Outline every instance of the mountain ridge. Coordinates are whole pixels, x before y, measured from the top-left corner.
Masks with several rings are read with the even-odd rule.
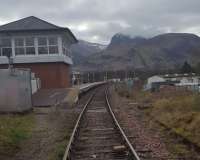
[[[131,37],[126,35],[118,34],[113,36],[109,45],[104,49],[85,57],[84,62],[76,65],[75,68],[81,70],[85,71],[92,70],[116,70],[129,69],[127,68],[134,69],[150,70],[161,69],[168,69],[177,68],[178,65],[182,65],[183,61],[188,61],[189,63],[194,64],[198,63],[200,56],[200,37],[194,34],[184,33],[168,33],[162,34],[151,38],[135,37]]]

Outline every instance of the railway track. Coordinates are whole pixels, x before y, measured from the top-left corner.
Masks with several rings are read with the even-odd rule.
[[[64,155],[63,160],[88,160],[92,159],[101,160],[140,160],[140,159],[127,138],[120,126],[110,106],[107,94],[104,86],[97,88],[95,92],[91,95],[79,116],[68,144],[66,151]]]

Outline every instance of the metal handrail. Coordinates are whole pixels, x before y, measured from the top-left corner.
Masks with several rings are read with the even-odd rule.
[[[140,160],[140,159],[132,145],[128,139],[126,135],[118,122],[114,113],[111,108],[110,101],[109,103],[108,96],[108,92],[107,90],[105,91],[107,106],[108,104],[109,111],[114,121],[116,126],[120,132],[120,133],[124,139],[128,147],[131,152],[131,153],[134,157],[135,160]]]
[[[64,155],[63,158],[63,160],[67,160],[70,159],[70,151],[72,144],[74,140],[74,138],[78,129],[80,122],[86,109],[88,105],[91,101],[94,96],[95,93],[93,93],[88,100],[80,114],[76,122],[76,124],[74,128],[68,144]]]

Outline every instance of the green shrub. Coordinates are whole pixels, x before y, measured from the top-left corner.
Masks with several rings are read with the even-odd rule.
[[[32,114],[27,114],[29,115],[2,115],[0,118],[0,154],[12,154],[19,148],[20,142],[30,137],[31,135],[32,128],[34,127],[34,118]]]

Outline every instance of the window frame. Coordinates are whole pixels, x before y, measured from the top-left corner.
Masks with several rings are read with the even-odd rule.
[[[3,43],[0,47],[0,57],[5,57],[7,56],[3,55],[3,49],[11,49],[11,55],[13,55],[12,50],[12,38],[10,37],[3,37],[2,36],[1,41],[4,39],[6,39],[10,40],[10,44],[5,46],[3,46]]]
[[[14,38],[13,36],[14,44],[15,56],[19,57],[22,56],[36,56],[37,55],[36,52],[37,54],[36,48],[35,37],[37,36],[15,36]],[[21,46],[17,46],[16,43],[16,39],[23,39],[23,45]],[[18,48],[23,48],[24,52],[24,54],[16,54],[16,49]],[[29,38],[33,38],[33,45],[27,45],[27,43],[26,39],[28,39]],[[27,48],[34,48],[34,54],[27,54]]]
[[[3,49],[10,49],[11,51],[11,57],[12,55],[12,47],[1,47],[1,52],[2,50],[1,56],[6,57],[6,55],[3,55]]]
[[[67,40],[67,39],[62,38],[62,49],[63,55],[68,57],[72,58],[72,53],[70,49],[69,44]]]
[[[25,56],[26,55],[25,44],[25,37],[19,36],[21,37],[14,37],[14,42],[15,46],[14,44],[15,56]],[[23,40],[23,44],[21,47],[20,45],[18,46],[16,42],[17,42],[17,39],[22,39]],[[24,54],[16,54],[17,53],[16,50],[18,49],[23,49]]]
[[[58,36],[48,36],[47,40],[48,50],[48,54],[51,55],[58,55],[59,53],[59,49]],[[50,53],[50,47],[57,47],[57,53]],[[50,44],[50,38],[55,38],[56,42],[55,40],[56,44]]]
[[[59,55],[59,48],[58,37],[57,35],[52,35],[48,36],[38,36],[37,39],[37,43],[38,45],[37,44],[38,51],[38,55]],[[40,54],[39,52],[39,48],[42,47],[40,48],[45,47],[43,48],[47,47],[47,53],[45,54]],[[39,42],[39,38],[46,38],[46,45],[40,45]],[[50,53],[50,47],[57,47],[57,51],[58,51],[57,53]],[[50,44],[50,40],[49,39],[51,38],[55,38],[56,42],[56,44]]]
[[[25,56],[38,56],[46,55],[53,56],[58,55],[60,54],[59,45],[60,45],[59,40],[59,35],[55,35],[57,34],[53,35],[30,35],[7,37],[3,37],[0,39],[9,39],[10,46],[8,47],[6,47],[0,46],[0,56],[3,56],[3,48],[9,48],[13,51],[11,52],[13,56],[18,56],[16,57]],[[39,42],[39,38],[40,38],[42,37],[46,38],[46,45],[40,45]],[[44,47],[46,50],[47,48],[47,53],[43,54],[39,54],[39,47]],[[16,50],[17,48],[22,49],[24,53],[22,54],[15,54],[17,53]],[[32,50],[34,47],[34,54],[27,54],[28,48],[33,48],[29,50]],[[23,41],[23,45],[17,45],[17,39],[22,39]],[[32,38],[32,41],[30,41],[30,44],[27,43],[29,38]],[[49,52],[51,51],[55,51],[58,53]],[[50,39],[53,38],[53,40]],[[32,42],[32,46],[31,44]],[[51,43],[52,42],[54,43]]]
[[[36,50],[35,37],[33,36],[26,36],[24,40],[26,41],[24,41],[25,45],[25,55],[27,56],[31,56],[36,55]],[[34,48],[34,54],[27,54],[27,48]],[[33,44],[32,45],[28,45],[27,42],[28,37],[29,38],[32,38],[33,40]]]
[[[67,45],[63,45],[62,49],[63,53],[63,55],[70,57],[71,57],[71,54],[70,49],[67,49],[69,48],[65,46]]]

